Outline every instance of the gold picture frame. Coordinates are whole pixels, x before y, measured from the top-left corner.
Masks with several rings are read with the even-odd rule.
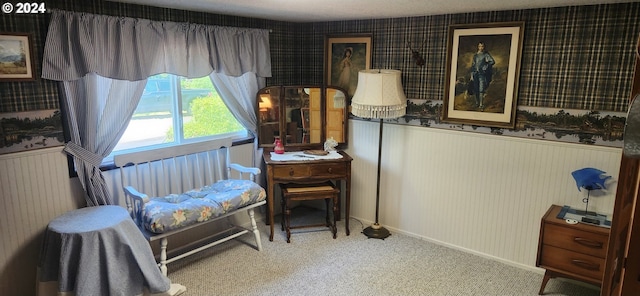
[[[508,22],[506,23],[496,23],[453,25],[449,27],[448,38],[447,63],[445,89],[442,120],[446,122],[505,128],[514,128],[516,111],[520,65],[524,31],[524,22]]]
[[[351,98],[357,86],[358,71],[370,69],[372,60],[372,34],[367,33],[365,34],[333,35],[325,35],[325,85],[336,86],[345,89]]]
[[[0,33],[0,81],[28,81],[35,80],[35,69],[33,61],[32,35],[25,33],[4,33]]]

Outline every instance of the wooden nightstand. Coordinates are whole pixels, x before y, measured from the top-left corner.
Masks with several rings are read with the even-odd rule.
[[[602,282],[603,272],[605,268],[605,259],[607,252],[608,239],[610,230],[608,228],[581,223],[575,224],[569,224],[563,219],[558,219],[557,215],[563,207],[552,205],[542,219],[541,224],[536,265],[546,269],[539,293],[543,294],[545,287],[550,278],[559,277],[564,277],[586,282],[600,286]]]

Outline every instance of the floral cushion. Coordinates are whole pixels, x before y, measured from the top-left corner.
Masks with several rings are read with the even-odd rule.
[[[262,187],[252,181],[231,179],[233,180],[223,180],[207,186],[180,194],[173,194],[163,197],[153,197],[145,204],[142,215],[144,227],[152,233],[162,233],[211,219],[254,203],[265,200],[266,192]]]

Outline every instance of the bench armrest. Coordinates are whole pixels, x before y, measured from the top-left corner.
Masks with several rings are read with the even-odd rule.
[[[242,174],[249,174],[249,180],[256,182],[255,181],[256,176],[260,174],[261,172],[260,168],[254,167],[247,167],[236,163],[232,163],[228,165],[228,171],[229,169],[228,175],[231,176],[231,171],[232,169],[240,173],[240,178],[242,179],[244,175]]]
[[[142,211],[144,204],[151,199],[147,195],[140,192],[131,186],[125,186],[123,189],[125,193],[125,198],[128,210],[131,216],[134,221],[138,226],[142,226],[143,221],[142,218]]]

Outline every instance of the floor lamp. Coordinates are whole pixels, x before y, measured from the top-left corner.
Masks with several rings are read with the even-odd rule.
[[[401,72],[397,70],[392,70],[377,69],[373,70],[363,70],[358,72],[358,82],[357,87],[352,99],[351,108],[351,112],[356,116],[363,118],[380,119],[379,132],[379,139],[377,173],[376,207],[375,220],[374,224],[364,229],[363,232],[368,238],[384,239],[390,235],[390,232],[378,223],[379,213],[380,185],[383,120],[385,119],[401,117],[406,114],[406,97],[403,90],[401,82]]]

